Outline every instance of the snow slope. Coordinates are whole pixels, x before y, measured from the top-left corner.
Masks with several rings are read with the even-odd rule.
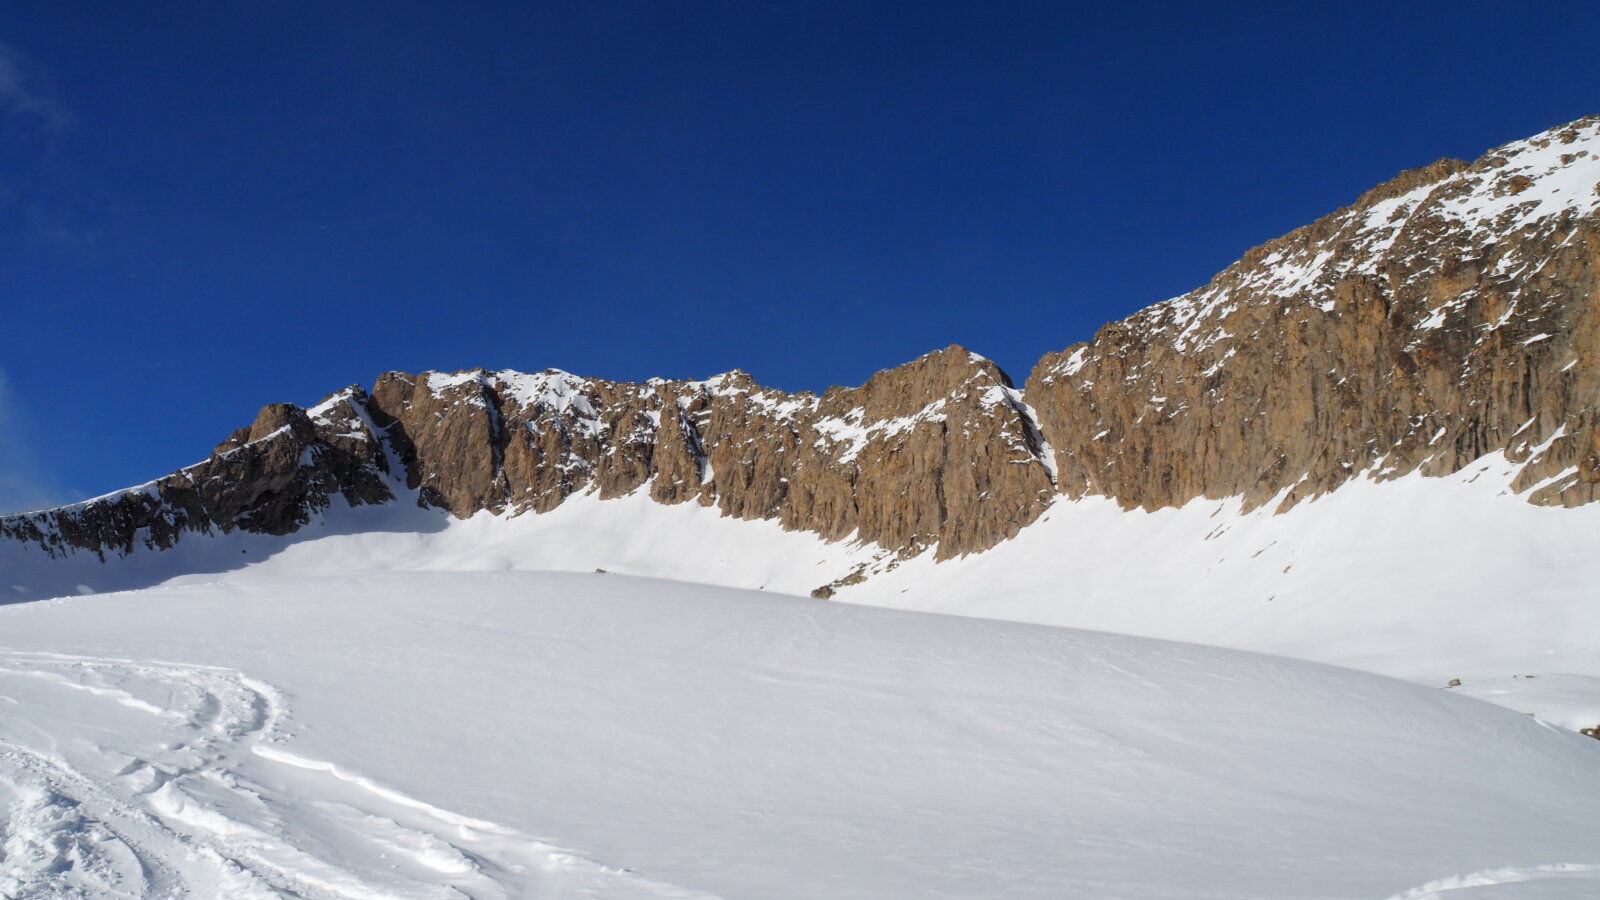
[[[981,555],[940,563],[719,516],[714,508],[581,496],[545,515],[459,520],[408,505],[338,510],[289,538],[236,534],[186,540],[171,552],[55,560],[15,543],[0,548],[0,581],[17,598],[144,587],[0,608],[0,897],[681,897],[1556,898],[1600,896],[1600,828],[1593,826],[1600,744],[1571,732],[1600,724],[1599,510],[1532,507],[1506,489],[1513,466],[1492,457],[1452,477],[1355,482],[1279,516],[1215,500],[1147,514],[1098,499],[1060,502],[1017,538]],[[828,603],[791,597],[855,572],[867,576]],[[1416,685],[1320,666],[1325,662],[1399,677]],[[1196,645],[1296,656],[1300,663]]]
[[[1272,504],[1243,515],[1234,502],[1202,501],[1156,512],[1124,511],[1100,497],[1060,503],[1012,541],[949,566],[913,559],[841,595],[854,602],[1096,629],[1248,649],[1349,666],[1442,686],[1448,681],[1555,672],[1600,676],[1600,555],[1600,509],[1536,508],[1504,488],[1513,468],[1496,455],[1448,477],[1411,475],[1381,484],[1362,478],[1280,515],[1271,515]]]
[[[438,509],[419,509],[410,500],[379,506],[331,509],[297,533],[281,537],[241,532],[188,536],[167,551],[138,548],[126,556],[79,553],[54,559],[37,547],[16,541],[0,541],[0,602],[135,589],[182,579],[249,580],[264,577],[399,571],[608,571],[703,583],[805,594],[875,556],[874,548],[824,542],[812,533],[784,531],[776,522],[734,520],[692,502],[671,507],[655,503],[643,491],[607,502],[592,494],[575,496],[549,513],[497,516],[484,512],[461,521]]]
[[[1106,634],[886,610],[613,575],[428,572],[193,584],[0,607],[0,794],[11,810],[0,844],[0,894],[25,897],[869,897],[1368,898],[1572,897],[1600,895],[1599,743],[1454,693],[1311,663]]]
[[[1244,515],[1233,501],[1204,501],[1152,513],[1122,510],[1103,497],[1060,502],[1014,539],[982,554],[935,564],[929,554],[903,562],[873,546],[825,543],[809,533],[784,532],[773,522],[731,520],[695,503],[664,507],[639,494],[610,501],[579,495],[550,513],[503,518],[482,514],[463,522],[406,504],[331,511],[326,519],[287,539],[241,534],[186,540],[169,552],[141,552],[103,564],[91,554],[55,561],[19,544],[0,545],[0,581],[18,598],[219,579],[236,582],[327,574],[427,571],[605,571],[802,595],[859,569],[868,577],[834,598],[854,603],[1095,629],[1277,654],[1359,668],[1439,687],[1459,678],[1462,690],[1575,729],[1600,725],[1600,554],[1600,508],[1559,509],[1532,506],[1506,488],[1516,467],[1494,455],[1452,476],[1428,479],[1416,474],[1379,484],[1363,478],[1275,517],[1270,503]],[[1566,679],[1562,691],[1549,690],[1554,675]]]

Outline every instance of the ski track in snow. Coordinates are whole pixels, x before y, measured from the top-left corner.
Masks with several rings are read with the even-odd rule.
[[[1530,896],[1524,888],[1507,888],[1508,885],[1525,885],[1529,882],[1541,882],[1537,895],[1542,898],[1554,897],[1592,898],[1600,895],[1600,865],[1565,863],[1553,863],[1534,866],[1507,866],[1445,877],[1391,896],[1388,900],[1467,900],[1471,898],[1508,898]]]
[[[8,898],[301,898],[305,900],[364,900],[370,898],[505,900],[521,897],[706,898],[710,895],[656,882],[585,859],[502,826],[443,810],[324,761],[292,753],[282,745],[291,718],[285,700],[274,688],[231,670],[195,665],[0,651],[0,797],[10,805],[0,829],[0,896]],[[87,739],[58,741],[47,728],[65,714],[102,725]]]

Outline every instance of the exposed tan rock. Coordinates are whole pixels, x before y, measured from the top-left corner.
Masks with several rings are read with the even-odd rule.
[[[372,392],[373,419],[385,426],[422,501],[455,513],[547,511],[575,491],[593,489],[608,498],[645,486],[659,503],[700,502],[745,519],[771,519],[836,540],[852,536],[910,554],[934,546],[943,557],[985,549],[1032,521],[1050,500],[1051,485],[1037,434],[1016,391],[994,363],[954,346],[876,375],[860,388],[833,388],[822,397],[766,390],[741,371],[700,382],[651,381],[641,385],[585,379],[560,372],[387,373]]]
[[[1160,508],[1207,496],[1287,508],[1362,475],[1447,474],[1500,450],[1521,467],[1512,486],[1537,504],[1573,506],[1600,499],[1600,190],[1600,119],[1591,118],[1495,150],[1473,163],[1445,158],[1366,191],[1354,204],[1250,251],[1203,288],[1103,327],[1093,340],[1044,357],[1021,393],[993,363],[954,345],[875,375],[862,386],[792,394],[764,388],[740,370],[702,381],[611,382],[554,371],[386,372],[368,394],[352,386],[311,409],[274,403],[216,447],[211,458],[140,488],[59,510],[0,518],[0,535],[60,551],[167,547],[184,531],[294,532],[340,497],[355,505],[409,498],[456,515],[545,513],[580,491],[610,498],[641,490],[661,504],[699,503],[743,519],[768,519],[833,540],[856,538],[906,556],[930,550],[940,559],[988,549],[1033,521],[1059,494],[1112,496],[1127,507]],[[827,594],[866,574],[859,570],[818,591]]]
[[[1363,472],[1389,479],[1419,469],[1432,476],[1455,472],[1487,453],[1504,450],[1523,465],[1515,485],[1538,504],[1573,505],[1595,501],[1600,469],[1594,407],[1600,384],[1600,297],[1596,283],[1600,230],[1594,199],[1569,185],[1588,184],[1600,170],[1592,155],[1557,154],[1548,136],[1501,147],[1472,165],[1446,159],[1368,191],[1357,203],[1250,251],[1205,287],[1103,328],[1092,341],[1044,358],[1029,379],[1027,393],[1058,456],[1061,489],[1069,495],[1102,494],[1148,510],[1202,498],[1244,497],[1251,507],[1281,496],[1280,509],[1328,491]],[[1600,119],[1590,118],[1554,132],[1600,146]]]

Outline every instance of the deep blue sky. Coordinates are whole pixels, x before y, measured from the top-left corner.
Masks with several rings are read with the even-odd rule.
[[[1201,284],[1246,249],[1335,208],[1400,169],[1483,150],[1600,109],[1600,76],[1592,60],[1600,3],[1288,3],[583,3],[288,3],[8,4],[0,17],[0,509],[95,494],[157,476],[196,459],[268,401],[305,402],[388,369],[557,368],[615,378],[700,377],[738,366],[775,387],[824,389],[956,341],[994,358],[1020,380],[1040,354],[1090,336],[1099,324]]]

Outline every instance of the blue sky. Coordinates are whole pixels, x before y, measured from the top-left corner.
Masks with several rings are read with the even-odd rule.
[[[6,327],[0,331],[0,509],[81,497],[146,480],[198,459],[267,401],[306,402],[389,369],[558,368],[611,378],[700,377],[738,366],[784,389],[825,389],[956,341],[992,357],[1021,381],[1039,355],[1089,337],[1098,325],[1199,285],[1249,247],[1330,211],[1401,169],[1482,150],[1600,110],[1600,78],[1590,61],[1600,6],[1576,3],[624,3],[576,3],[13,4],[0,15],[0,255]]]

